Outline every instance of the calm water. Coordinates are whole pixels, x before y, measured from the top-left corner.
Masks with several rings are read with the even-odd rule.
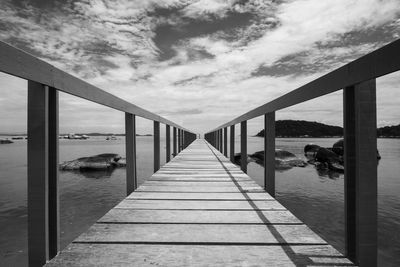
[[[343,176],[335,173],[318,173],[312,165],[305,168],[296,168],[276,173],[277,197],[286,207],[342,252],[344,240]],[[26,141],[17,141],[13,144],[0,146],[0,266],[25,266],[27,253],[26,176]],[[118,169],[111,173],[102,173],[85,176],[79,173],[60,172],[61,206],[61,242],[64,247],[118,202],[125,197],[125,169]],[[378,166],[379,183],[379,266],[400,266],[400,204],[399,200],[400,186],[400,139],[379,139],[378,145],[382,158]],[[106,141],[101,137],[84,141],[76,140],[60,140],[60,161],[71,160],[76,158],[105,152],[125,154],[123,137],[116,141]],[[139,183],[152,174],[152,137],[138,137],[137,151],[138,159],[138,173]],[[314,143],[327,147],[332,145],[337,139],[277,139],[277,147],[290,151],[303,158],[303,146],[308,143]],[[261,186],[263,182],[263,168],[250,162],[248,172]],[[263,148],[263,139],[255,137],[248,137],[249,154]],[[165,153],[162,153],[161,163],[165,162]],[[161,147],[165,149],[165,143],[163,139]]]

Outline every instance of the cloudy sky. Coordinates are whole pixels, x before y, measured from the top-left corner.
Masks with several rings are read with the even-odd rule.
[[[22,49],[72,74],[122,98],[183,125],[188,128],[202,133],[300,86],[344,64],[376,49],[400,37],[400,7],[399,0],[163,0],[0,0],[0,40]],[[61,94],[61,132],[83,132],[100,131],[123,132],[123,114],[77,98]],[[26,131],[26,82],[0,73],[0,132]],[[341,91],[331,95],[277,112],[277,119],[299,119],[312,120],[338,125],[342,124]],[[399,103],[400,99],[400,74],[394,74],[378,80],[378,122],[380,126],[400,123]],[[255,120],[250,123],[251,132],[261,128],[260,120]],[[146,132],[151,124],[143,122],[138,127]]]

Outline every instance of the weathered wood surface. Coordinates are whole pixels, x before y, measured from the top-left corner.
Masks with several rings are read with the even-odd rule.
[[[104,216],[87,231],[80,236],[47,265],[52,266],[353,266],[352,263],[309,228],[268,194],[220,153],[202,140],[197,140],[163,167],[134,192]],[[168,173],[173,168],[174,172]]]

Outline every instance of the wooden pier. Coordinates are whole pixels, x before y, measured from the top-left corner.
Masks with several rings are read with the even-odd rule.
[[[45,266],[354,266],[349,260],[331,246],[291,213],[222,154],[204,140],[197,139],[184,150],[143,183],[139,188],[111,210],[89,229],[75,240]]]

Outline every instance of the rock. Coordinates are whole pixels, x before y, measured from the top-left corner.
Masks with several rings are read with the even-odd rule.
[[[310,159],[314,159],[315,157],[315,155],[318,151],[320,147],[320,146],[313,144],[308,144],[304,147],[304,151],[306,158]]]
[[[0,144],[8,144],[15,143],[13,141],[6,139],[0,139]]]
[[[275,168],[280,170],[285,169],[289,169],[293,167],[304,167],[308,164],[306,162],[297,157],[292,153],[284,150],[277,149],[276,151],[275,149]],[[248,162],[254,162],[262,166],[264,166],[264,151],[258,151],[250,155],[248,155]],[[240,166],[240,161],[241,157],[240,153],[236,153],[238,154],[235,154],[235,163]]]
[[[336,153],[337,155],[342,156],[344,155],[344,139],[341,139],[339,140],[333,144],[332,151]],[[381,159],[381,157],[378,149],[377,151],[377,159]]]
[[[341,156],[335,153],[332,149],[324,148],[314,144],[309,144],[305,146],[304,151],[309,163],[314,165],[319,169],[329,169],[338,172],[344,172],[343,160]]]
[[[332,151],[336,153],[338,155],[343,156],[344,150],[344,139],[341,139],[339,140],[333,144],[332,149]]]
[[[234,161],[236,165],[240,165],[241,163],[241,155],[240,153],[236,153],[234,156]],[[251,162],[253,161],[249,156],[248,154],[247,158],[247,162]]]
[[[106,154],[101,154],[93,156],[79,158],[75,160],[69,161],[64,162],[60,164],[60,170],[78,170],[82,171],[99,170],[104,170],[113,169],[117,167],[122,167],[126,166],[126,160],[122,159],[120,155],[111,153],[104,153]]]
[[[336,154],[336,153],[329,149],[320,147],[315,156],[315,160],[320,163],[325,164],[329,169],[340,172],[344,172],[343,159]]]

